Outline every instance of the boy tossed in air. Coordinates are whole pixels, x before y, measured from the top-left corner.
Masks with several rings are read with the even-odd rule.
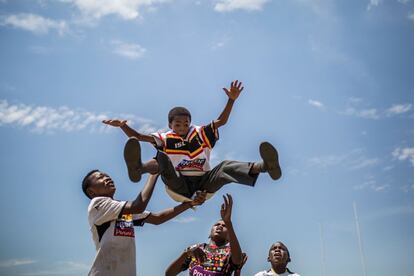
[[[219,137],[218,129],[227,123],[230,114],[234,103],[244,88],[238,80],[232,82],[229,89],[223,88],[228,97],[227,103],[219,117],[208,124],[203,126],[196,126],[191,124],[191,114],[185,107],[175,107],[168,113],[168,119],[170,131],[163,133],[154,133],[150,135],[139,133],[128,126],[126,120],[106,120],[102,122],[115,127],[120,127],[128,137],[133,137],[128,140],[125,148],[124,155],[131,181],[138,182],[142,173],[159,173],[166,186],[168,194],[176,201],[187,201],[198,191],[205,191],[210,194],[214,193],[224,185],[232,182],[246,185],[254,186],[259,173],[266,172],[275,180],[281,178],[281,171],[278,160],[278,154],[275,148],[268,142],[260,143],[260,154],[263,161],[255,162],[223,161],[214,168],[210,167],[210,153]],[[141,162],[139,141],[152,143],[157,149],[157,154],[155,158],[143,164]]]

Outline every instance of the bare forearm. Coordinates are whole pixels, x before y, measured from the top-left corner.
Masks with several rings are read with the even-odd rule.
[[[185,202],[172,208],[165,209],[165,210],[161,212],[156,214],[152,214],[150,218],[147,219],[147,222],[158,225],[163,223],[173,218],[192,207],[190,203],[189,202]]]
[[[232,260],[235,265],[240,265],[242,262],[242,253],[240,245],[238,239],[236,235],[231,221],[229,222],[225,222],[228,232],[230,245],[231,249],[231,256]]]
[[[170,265],[167,269],[165,275],[168,276],[175,276],[180,273],[182,269],[182,265],[183,265],[187,257],[187,256],[186,252],[183,252],[174,262],[170,264]]]
[[[120,127],[125,134],[129,137],[135,137],[140,141],[148,142],[153,143],[155,142],[153,137],[150,135],[142,134],[138,132],[126,124]]]
[[[216,127],[218,127],[222,126],[227,123],[229,117],[234,103],[234,100],[233,100],[229,98],[227,102],[225,107],[220,115],[217,119],[215,123],[216,125]]]
[[[143,189],[142,190],[138,195],[134,201],[128,201],[125,207],[124,208],[123,213],[132,214],[139,213],[143,212],[146,208],[149,201],[152,195],[158,176],[159,175],[149,175],[148,179]]]
[[[154,190],[155,184],[157,180],[159,175],[155,175],[149,174],[149,176],[145,185],[141,192],[142,196],[142,200],[147,203],[150,199]]]

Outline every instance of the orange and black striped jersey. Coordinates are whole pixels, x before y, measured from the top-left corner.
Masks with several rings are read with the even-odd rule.
[[[164,146],[162,150],[169,156],[176,170],[184,175],[202,175],[207,171],[211,170],[210,165],[210,153],[215,144],[218,139],[218,132],[214,125],[213,121],[211,124],[204,126],[196,126],[192,125],[189,130],[187,136],[183,138],[172,130],[164,133],[153,133],[153,135],[163,141]]]

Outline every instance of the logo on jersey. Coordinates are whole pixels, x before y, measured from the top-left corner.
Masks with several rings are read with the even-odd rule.
[[[185,160],[187,159],[182,160],[176,167],[177,172],[178,171],[187,170],[197,170],[202,171],[203,169],[204,163],[205,165],[206,160],[204,157],[203,159]]]
[[[114,228],[114,236],[120,236],[131,237],[135,237],[134,232],[134,228],[132,215],[130,214],[128,215],[122,215],[122,217],[120,219],[116,220]]]
[[[213,276],[224,275],[218,271],[210,271],[206,270],[201,266],[198,265],[193,267],[190,270],[190,275],[193,276]]]

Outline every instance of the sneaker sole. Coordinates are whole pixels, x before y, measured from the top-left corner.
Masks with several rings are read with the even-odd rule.
[[[265,167],[266,168],[268,173],[273,180],[276,180],[280,178],[282,174],[278,159],[278,153],[277,151],[270,143],[266,142],[262,142],[260,145],[260,154],[263,160]]]
[[[127,166],[128,171],[128,175],[129,177],[132,182],[139,182],[141,178],[141,171],[140,171],[142,167],[141,158],[141,151],[139,141],[135,138],[130,138],[125,145],[124,150],[124,159]]]

